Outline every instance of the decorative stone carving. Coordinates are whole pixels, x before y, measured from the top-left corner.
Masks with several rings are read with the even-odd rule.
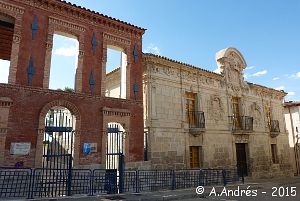
[[[249,135],[234,135],[235,139],[235,143],[249,143]]]
[[[79,58],[83,58],[85,52],[81,50],[79,50],[78,58],[79,56]]]
[[[52,51],[53,45],[52,43],[46,42],[46,50],[48,51]]]
[[[254,117],[253,118],[253,123],[258,126],[261,125],[262,121],[262,110],[260,105],[259,105],[255,102],[254,101],[252,105],[250,105],[250,116]]]
[[[21,36],[17,35],[14,35],[13,37],[13,41],[15,44],[19,44],[21,40]]]
[[[223,120],[224,108],[221,98],[217,95],[212,95],[214,96],[211,96],[209,101],[208,102],[209,113],[209,117],[215,121],[217,123],[221,120]]]
[[[165,74],[171,76],[169,75],[174,75],[174,71],[175,72],[173,68],[171,67],[166,67],[162,69],[164,70],[163,71]]]

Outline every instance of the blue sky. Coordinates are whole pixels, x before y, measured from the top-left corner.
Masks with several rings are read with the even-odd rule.
[[[143,52],[148,52],[156,54],[212,71],[217,69],[215,54],[222,49],[229,47],[235,47],[241,52],[245,59],[248,67],[243,71],[246,81],[289,92],[285,99],[287,100],[300,101],[300,65],[298,49],[300,45],[300,26],[299,22],[300,16],[300,0],[255,0],[249,1],[233,0],[229,1],[213,0],[154,0],[150,1],[140,0],[68,0],[72,3],[147,29],[143,37]],[[77,42],[65,38],[57,39],[65,42],[53,48],[53,58],[58,64],[71,65],[75,73],[76,52]],[[63,83],[73,88],[74,79],[74,73],[69,84]],[[61,79],[52,86],[57,88],[56,83],[62,84]],[[0,68],[1,76],[4,68]],[[72,57],[68,52],[73,52]],[[73,64],[69,64],[68,61],[73,62]],[[53,61],[52,66],[56,65]],[[4,79],[0,77],[0,81]]]

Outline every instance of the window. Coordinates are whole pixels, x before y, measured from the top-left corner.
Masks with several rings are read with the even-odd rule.
[[[235,97],[233,97],[232,100],[233,113],[233,117],[235,128],[240,128],[240,124],[239,117],[240,119],[239,104],[239,98]]]
[[[190,168],[200,168],[200,158],[202,147],[198,146],[190,146]]]
[[[277,150],[277,145],[275,144],[271,144],[271,148],[272,160],[273,164],[278,164],[279,163],[278,159]]]
[[[122,48],[114,46],[108,45],[107,49],[107,53],[106,74],[106,92],[105,96],[108,97],[121,98],[125,99],[126,97],[126,76],[127,60],[127,56],[124,52]]]
[[[10,66],[11,54],[13,38],[15,20],[12,18],[2,14],[0,14],[0,63],[0,83],[8,83],[9,72]]]
[[[266,117],[269,130],[271,130],[271,117],[270,106],[266,106],[265,109],[266,113]]]
[[[195,98],[196,94],[191,92],[186,92],[186,111],[187,115],[186,117],[186,121],[189,122],[189,123],[194,125],[196,123],[195,120]]]
[[[49,87],[51,89],[57,90],[74,91],[75,85],[75,74],[78,62],[77,62],[79,50],[79,43],[76,37],[59,31],[54,33],[53,38],[53,47],[52,52],[50,72]]]

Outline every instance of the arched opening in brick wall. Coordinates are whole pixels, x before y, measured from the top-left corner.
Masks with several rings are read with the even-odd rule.
[[[11,57],[12,46],[14,30],[15,19],[5,14],[0,13],[0,83],[8,83],[9,70]]]
[[[51,61],[50,74],[50,78],[49,87],[50,89],[59,90],[74,91],[75,85],[75,74],[77,66],[78,60],[79,47],[79,43],[76,37],[72,35],[63,32],[55,31],[53,37],[53,45]]]
[[[61,169],[65,169],[73,167],[74,147],[74,132],[76,120],[75,116],[66,108],[62,106],[55,106],[50,109],[47,113],[45,117],[45,129],[43,141],[43,148],[42,167],[44,168]]]
[[[108,46],[107,49],[107,53],[106,74],[106,97],[122,98],[125,99],[126,97],[126,74],[127,60],[127,56],[121,48],[114,46]]]
[[[55,157],[50,154],[55,152],[47,149],[51,148],[48,144],[53,145],[49,142],[53,140],[53,133],[51,137],[51,132],[59,132],[54,137],[59,137],[63,138],[62,135],[69,135],[68,139],[72,139],[69,137],[73,137],[73,145],[71,150],[69,144],[68,153],[66,150],[65,154],[69,154],[72,149],[72,165],[75,166],[79,164],[79,147],[81,128],[81,116],[79,111],[77,107],[72,103],[68,101],[62,100],[56,100],[50,102],[44,106],[40,113],[39,122],[37,142],[36,152],[35,159],[35,167],[43,167],[44,158],[47,165],[47,159],[49,164],[54,165],[49,162],[51,157]],[[69,134],[64,134],[63,132],[67,132]],[[62,111],[63,115],[58,111]],[[56,112],[56,116],[52,114]],[[60,127],[58,128],[50,128],[52,127]],[[47,153],[50,153],[48,158]],[[67,158],[60,158],[63,160]],[[71,157],[69,155],[65,157]],[[61,149],[62,151],[65,149]]]

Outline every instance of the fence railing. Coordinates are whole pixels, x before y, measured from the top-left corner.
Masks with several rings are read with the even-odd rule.
[[[120,175],[122,175],[122,192],[134,192],[136,193],[149,191],[168,190],[191,188],[195,188],[201,186],[221,185],[225,186],[229,183],[244,183],[244,179],[242,174],[238,174],[237,170],[215,169],[192,169],[170,170],[124,170],[123,173],[116,171],[109,171],[105,169],[97,169],[93,170],[87,169],[71,169],[71,174],[69,174],[70,169],[59,169],[46,173],[47,170],[40,168],[5,168],[0,168],[0,198],[5,197],[19,197],[32,199],[38,197],[56,197],[80,194],[85,195],[110,194],[117,194],[119,190]]]
[[[189,128],[203,128],[204,130],[205,126],[205,119],[204,112],[202,111],[189,111],[188,110],[187,115],[189,126]]]
[[[272,120],[269,122],[269,126],[270,132],[280,132],[279,123],[279,121],[277,120]]]
[[[230,116],[231,120],[233,124],[231,125],[233,126],[232,129],[235,130],[244,130],[253,131],[253,117],[245,116],[233,117],[235,116]]]

